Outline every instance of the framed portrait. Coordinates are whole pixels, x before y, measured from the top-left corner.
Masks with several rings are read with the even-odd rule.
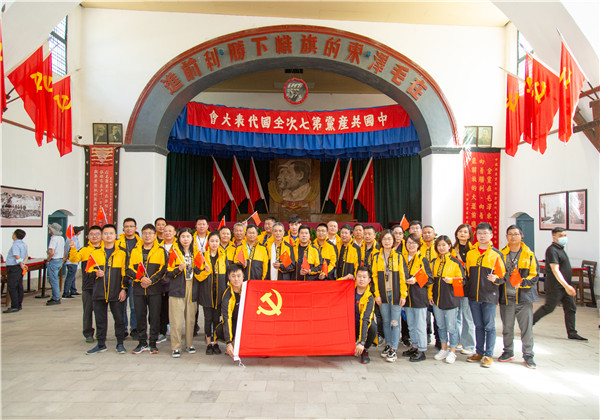
[[[463,145],[468,146],[477,146],[477,131],[478,127],[476,126],[466,126],[465,129],[464,134]]]
[[[93,144],[108,144],[108,129],[107,124],[103,123],[93,123]]]
[[[587,231],[587,189],[582,190],[568,191],[568,229],[576,231]]]
[[[123,131],[122,124],[112,123],[113,124],[108,124],[108,144],[122,144],[123,142],[123,134],[122,136]]]
[[[0,224],[4,227],[43,227],[43,215],[44,193],[43,191],[25,189],[15,187],[1,186],[1,215]]]
[[[493,127],[491,126],[479,126],[477,132],[477,146],[480,147],[491,147],[492,143],[492,131]]]
[[[557,227],[561,227],[567,229],[567,192],[557,192],[553,193],[543,194],[539,195],[539,218],[540,230],[551,230]]]

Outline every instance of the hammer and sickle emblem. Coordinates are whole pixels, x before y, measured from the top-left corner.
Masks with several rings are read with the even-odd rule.
[[[31,74],[30,77],[34,82],[36,86],[36,91],[38,91],[42,90],[43,86],[42,85],[43,78],[42,73],[38,72]]]
[[[261,302],[266,303],[270,308],[270,310],[264,308],[260,306],[258,307],[257,314],[264,314],[268,316],[277,315],[279,316],[281,314],[282,300],[281,296],[279,292],[271,288],[272,292],[274,293],[268,292],[266,293],[260,298]],[[277,299],[277,303],[273,302],[272,297],[273,293],[276,295]]]
[[[71,108],[71,102],[68,96],[69,95],[55,95],[53,99],[57,102],[57,106],[61,109],[61,112],[64,112],[66,110]]]
[[[515,95],[509,95],[507,99],[507,103],[506,105],[510,110],[510,111],[514,112],[516,108],[520,95],[517,93],[513,94]],[[513,100],[514,97],[514,102]]]
[[[560,77],[559,82],[563,82],[564,88],[567,89],[567,88],[570,83],[570,79],[572,72],[570,69],[568,72],[568,76],[566,76],[567,68],[565,67],[563,67],[562,72]]]
[[[534,90],[535,96],[535,100],[540,104],[542,100],[545,95],[546,91],[546,82],[542,81],[541,84],[541,88],[542,86],[541,92],[537,90],[540,85],[540,82],[535,82]]]

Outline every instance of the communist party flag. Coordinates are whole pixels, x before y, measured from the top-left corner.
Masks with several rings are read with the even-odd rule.
[[[38,147],[42,145],[43,134],[45,127],[43,108],[43,47],[39,47],[35,52],[7,76],[15,89],[23,101],[25,110],[35,124],[35,137]]]
[[[525,126],[524,132],[526,141],[531,144],[533,149],[544,155],[547,147],[547,135],[552,126],[554,117],[559,107],[559,77],[557,76],[535,59],[527,54],[525,86],[524,112]]]
[[[352,171],[352,159],[350,159],[346,170],[345,178],[342,185],[343,194],[341,199],[338,199],[338,206],[340,206],[339,213],[341,213],[341,200],[342,199],[346,201],[346,207],[349,211],[353,202],[354,196],[354,187]],[[338,211],[337,206],[336,208],[336,214]]]
[[[524,86],[523,82],[515,76],[507,73],[507,87],[506,110],[506,153],[511,156],[515,156],[522,135],[524,130],[524,97],[523,99]]]
[[[253,210],[255,207],[255,205],[258,200],[262,199],[266,201],[260,180],[253,158],[251,158],[250,167],[249,188],[250,202]]]
[[[572,121],[576,111],[579,99],[579,95],[585,80],[585,76],[575,60],[570,53],[564,42],[561,42],[561,74],[559,80],[559,101],[560,105],[559,118],[559,139],[567,144],[572,134],[573,130]]]
[[[239,164],[235,156],[233,158],[231,189],[237,208],[247,197],[251,201]],[[250,205],[253,211],[253,205],[251,202]]]
[[[368,212],[368,223],[375,223],[375,206],[374,187],[373,166],[372,162],[373,158],[371,158],[363,175],[358,186],[358,190],[356,197],[362,204]]]
[[[61,157],[72,151],[72,129],[71,106],[70,75],[53,84],[53,126],[54,134],[57,140],[57,147]]]
[[[42,68],[41,82],[42,84],[42,106],[41,106],[43,117],[42,115],[43,127],[46,132],[46,139],[47,143],[52,142],[53,138],[54,127],[53,123],[54,123],[53,115],[54,109],[52,73],[52,56],[51,54],[43,61]],[[36,78],[36,84],[38,83]]]
[[[354,305],[355,289],[353,280],[308,282],[283,281],[267,282],[256,280],[249,280],[242,287],[240,310],[238,317],[234,354],[236,360],[242,357],[325,355],[350,355],[354,353],[355,343],[355,324]]]
[[[340,185],[341,175],[340,170],[339,157],[336,161],[330,182],[327,191],[326,198],[332,201],[336,206],[336,210],[334,211],[338,214],[341,214],[341,206],[337,206],[339,200],[340,192]]]
[[[217,165],[216,161],[214,161],[213,170],[212,190],[211,219],[213,220],[217,220],[219,215],[229,200],[230,202],[230,197],[221,177],[220,170]]]
[[[2,122],[2,118],[4,110],[6,107],[6,93],[4,77],[5,77],[4,71],[3,50],[2,31],[1,24],[0,20],[0,122]]]

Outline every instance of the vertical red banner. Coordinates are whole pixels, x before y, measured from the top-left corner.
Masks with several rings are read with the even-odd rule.
[[[497,247],[499,238],[499,213],[500,169],[500,152],[472,152],[466,148],[463,159],[464,167],[463,217],[464,223],[471,225],[474,230],[478,223],[483,222],[487,222],[492,225],[494,237],[492,241]]]
[[[118,166],[118,148],[111,146],[88,146],[86,149],[86,214],[85,219],[87,227],[98,224],[96,219],[100,208],[102,208],[106,216],[106,222],[101,221],[101,225],[106,223],[111,224],[115,223],[117,219],[117,202],[118,180],[116,177],[116,173]]]

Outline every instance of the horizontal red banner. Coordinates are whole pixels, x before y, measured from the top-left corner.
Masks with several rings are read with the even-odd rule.
[[[355,289],[353,280],[331,281],[272,281],[250,280],[245,284],[236,333],[236,356],[243,357],[323,355],[350,355],[354,353],[355,343],[355,316],[354,301]]]
[[[245,132],[254,132],[278,134],[298,134],[319,135],[376,131],[409,126],[410,121],[408,115],[400,105],[394,105],[374,108],[311,112],[305,111],[286,111],[238,108],[210,105],[190,101],[187,106],[187,124],[215,129]]]

